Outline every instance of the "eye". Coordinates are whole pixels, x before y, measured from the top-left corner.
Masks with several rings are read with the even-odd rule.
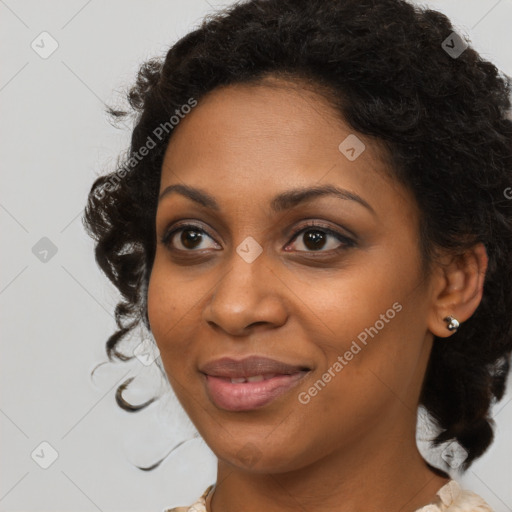
[[[300,240],[298,252],[321,252],[340,251],[355,246],[355,242],[346,236],[330,228],[326,227],[312,221],[294,234],[293,240]],[[300,248],[302,245],[305,249]]]
[[[190,224],[179,226],[168,232],[164,236],[161,241],[165,246],[172,250],[185,251],[191,251],[212,248],[216,249],[220,247],[213,240],[206,231],[198,226]],[[208,246],[203,245],[209,240],[213,241],[213,246],[208,247]]]
[[[298,252],[327,252],[344,250],[355,245],[354,241],[341,233],[330,228],[314,222],[311,222],[294,233],[292,241],[298,239],[300,242]],[[166,233],[163,237],[161,241],[168,249],[185,252],[190,252],[208,249],[213,249],[217,250],[221,248],[207,232],[199,226],[191,224],[187,224],[178,226]],[[207,245],[210,240],[210,246]],[[301,244],[304,248],[300,248]]]

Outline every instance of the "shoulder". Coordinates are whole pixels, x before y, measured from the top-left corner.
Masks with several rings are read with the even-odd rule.
[[[171,508],[167,508],[162,511],[164,512],[206,512],[206,504],[205,506],[207,496],[214,486],[216,484],[213,484],[208,487],[198,499],[192,505],[188,506],[182,506]]]
[[[439,503],[428,505],[416,512],[494,512],[487,502],[477,494],[471,491],[463,489],[460,486],[455,480],[451,480],[438,491]]]

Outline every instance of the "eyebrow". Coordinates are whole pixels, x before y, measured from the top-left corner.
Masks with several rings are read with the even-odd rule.
[[[277,213],[286,210],[293,208],[302,203],[317,197],[334,196],[344,200],[349,200],[357,202],[366,208],[376,216],[376,213],[369,203],[358,195],[348,190],[337,187],[333,185],[328,184],[321,186],[291,189],[279,194],[273,198],[270,204],[271,210]],[[160,202],[164,197],[168,196],[174,192],[186,197],[202,206],[216,211],[220,211],[220,207],[215,198],[200,189],[186,185],[178,184],[167,186],[160,195],[158,201]]]

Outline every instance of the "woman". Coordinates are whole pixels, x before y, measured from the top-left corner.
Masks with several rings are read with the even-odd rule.
[[[116,171],[95,181],[90,194],[84,223],[97,241],[96,260],[124,296],[116,311],[119,329],[107,342],[108,357],[129,358],[116,350],[116,343],[142,321],[154,337],[170,384],[196,428],[218,458],[217,480],[193,506],[174,509],[216,512],[312,510],[490,511],[484,500],[449,478],[448,467],[466,469],[493,441],[490,402],[503,396],[512,348],[512,204],[506,193],[512,182],[512,121],[508,118],[510,82],[462,40],[444,15],[397,0],[250,0],[211,17],[171,48],[163,61],[154,58],[143,65],[128,100],[138,115],[129,152]],[[428,465],[417,449],[415,436],[418,406],[424,407],[439,430],[433,445],[446,444],[443,467]]]

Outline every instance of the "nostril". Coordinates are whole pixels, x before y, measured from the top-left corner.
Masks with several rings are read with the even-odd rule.
[[[268,322],[261,321],[257,321],[259,322],[255,322],[249,325],[248,328],[255,326],[264,325]]]

